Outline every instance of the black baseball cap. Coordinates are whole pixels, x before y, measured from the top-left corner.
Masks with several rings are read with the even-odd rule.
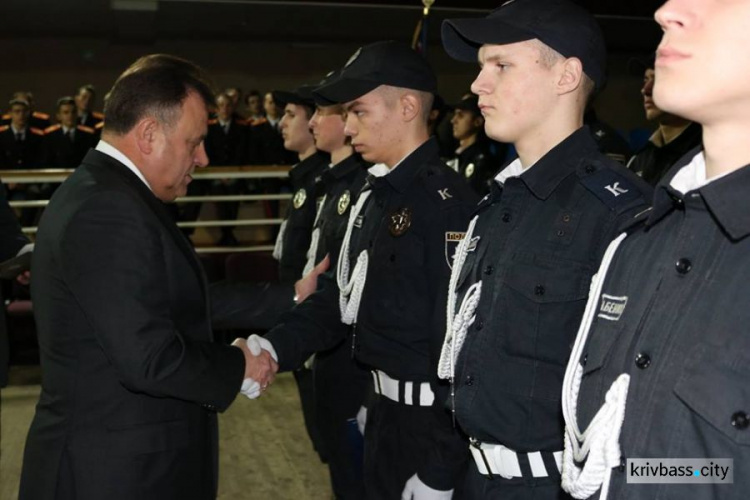
[[[403,42],[385,41],[364,46],[357,50],[338,74],[327,83],[315,90],[315,94],[332,103],[343,103],[351,101],[383,85],[405,88],[433,93],[437,92],[437,79],[427,60]]]
[[[478,103],[478,96],[474,95],[466,97],[457,103],[452,106],[455,109],[459,109],[473,112],[474,114],[479,115],[480,111]]]
[[[326,86],[336,78],[337,78],[341,70],[336,70],[330,72],[317,84],[313,90],[312,95],[316,106],[330,106],[338,104],[337,102],[327,99],[320,94],[316,92],[317,89]]]
[[[596,89],[601,89],[605,81],[606,49],[602,33],[598,23],[588,11],[568,0],[511,0],[504,3],[484,18],[466,18],[445,20],[442,25],[442,40],[445,49],[450,56],[456,59],[469,62],[476,62],[479,48],[485,44],[509,44],[533,39],[537,39],[565,57],[577,57],[581,62],[585,73],[594,82]]]
[[[275,90],[271,92],[274,100],[278,105],[283,107],[287,104],[292,104],[303,105],[311,108],[315,108],[315,102],[313,98],[312,91],[315,87],[315,85],[304,84],[292,91],[285,91]]]

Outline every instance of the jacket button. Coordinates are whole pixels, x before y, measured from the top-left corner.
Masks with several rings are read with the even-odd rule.
[[[466,377],[465,381],[465,385],[469,386],[473,385],[474,379],[472,378],[474,377],[470,375]]]
[[[571,218],[570,215],[566,214],[565,214],[562,219],[563,222],[566,223],[570,222]]]
[[[635,361],[635,365],[640,369],[645,369],[649,367],[651,363],[651,359],[647,354],[643,353],[638,353],[636,356]]]
[[[581,365],[584,366],[587,364],[588,354],[586,353],[584,353],[581,359]]]
[[[750,419],[745,412],[740,411],[733,414],[731,424],[732,422],[732,426],[739,430],[745,430],[750,424]]]
[[[494,269],[495,268],[491,265],[487,265],[484,271],[484,272],[486,275],[490,275],[493,273]]]
[[[585,168],[585,172],[589,174],[593,173],[595,171],[595,167],[594,167],[591,165],[587,165]]]
[[[502,221],[506,223],[510,222],[512,219],[512,217],[510,213],[506,212],[502,215]]]
[[[537,285],[534,290],[534,294],[538,296],[543,296],[545,293],[545,287],[542,285]]]
[[[692,264],[690,260],[686,258],[680,258],[675,265],[677,272],[684,275],[691,271],[692,267]]]
[[[482,330],[482,329],[484,325],[482,320],[478,319],[477,320],[475,324],[475,329],[478,330]]]

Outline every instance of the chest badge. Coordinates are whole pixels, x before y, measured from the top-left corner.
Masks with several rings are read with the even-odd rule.
[[[293,199],[293,208],[297,209],[301,208],[304,204],[307,198],[307,194],[305,189],[301,188],[294,194]]]
[[[350,204],[351,200],[351,195],[349,190],[345,190],[341,195],[338,201],[337,206],[337,213],[342,216],[347,210]]]
[[[475,171],[475,167],[474,163],[469,163],[471,164],[468,164],[464,172],[465,178],[469,178],[473,175]]]
[[[396,212],[390,215],[390,219],[389,230],[392,235],[398,237],[404,234],[410,227],[412,218],[411,209],[407,207],[403,207]]]

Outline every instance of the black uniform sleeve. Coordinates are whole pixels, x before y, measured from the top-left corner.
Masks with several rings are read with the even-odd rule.
[[[270,341],[277,353],[280,370],[285,371],[294,370],[300,366],[314,353],[331,348],[345,338],[350,330],[349,326],[341,322],[339,306],[339,291],[335,276],[335,270],[318,276],[318,289],[304,301],[282,316],[280,323],[264,337]]]
[[[226,280],[210,284],[211,310],[211,320],[214,328],[225,329],[267,330],[277,324],[282,314],[293,307],[294,285],[266,282],[243,282]]]
[[[475,196],[470,193],[466,185],[466,192],[458,198],[466,201],[455,201],[444,205],[439,217],[433,219],[435,226],[430,232],[435,239],[431,246],[435,251],[430,252],[430,266],[433,278],[432,287],[437,293],[433,315],[431,346],[431,368],[433,375],[431,383],[436,398],[433,404],[434,422],[431,428],[433,435],[433,448],[430,452],[431,460],[427,462],[423,468],[417,471],[419,477],[427,485],[438,490],[448,490],[454,488],[468,458],[468,443],[462,435],[445,405],[450,392],[449,384],[445,381],[437,378],[437,367],[446,329],[446,312],[447,294],[453,254],[457,245],[454,236],[465,232],[474,206]]]

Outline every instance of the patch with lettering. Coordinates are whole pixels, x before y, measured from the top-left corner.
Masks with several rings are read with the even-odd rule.
[[[628,300],[628,296],[614,296],[606,294],[602,294],[600,307],[598,317],[604,319],[612,321],[619,321],[625,309]]]
[[[445,254],[447,265],[452,269],[453,262],[458,245],[463,238],[465,237],[466,233],[464,232],[445,232]]]

